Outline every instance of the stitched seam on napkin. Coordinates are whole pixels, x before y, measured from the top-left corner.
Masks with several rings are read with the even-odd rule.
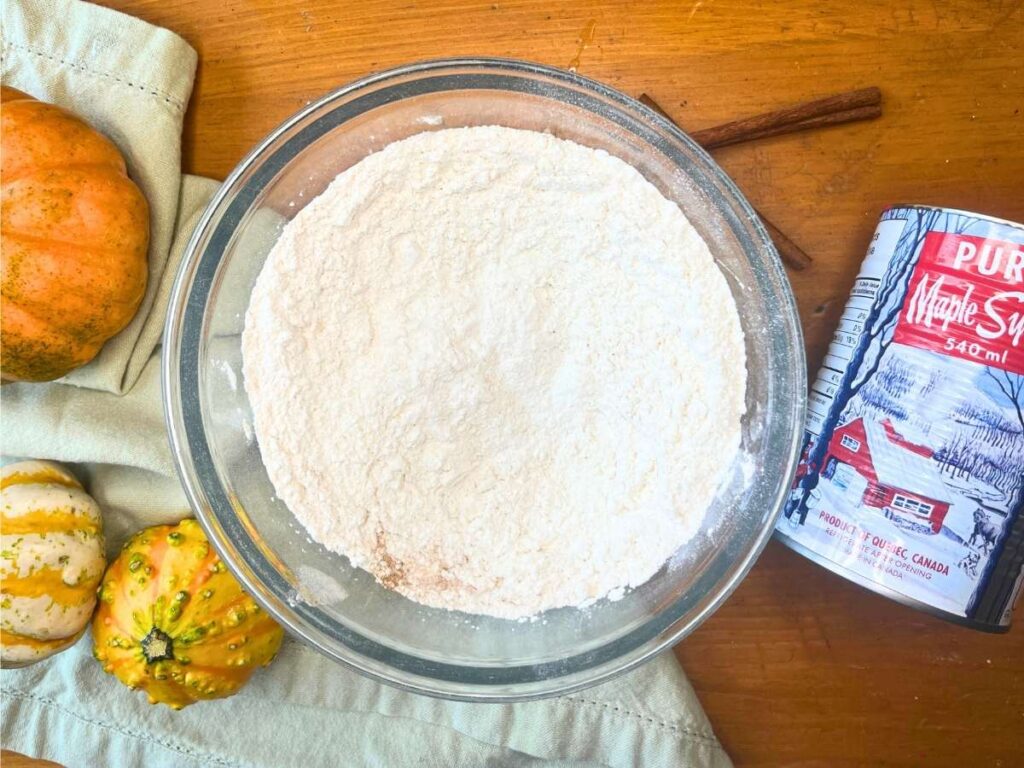
[[[78,720],[97,727],[159,746],[199,760],[206,760],[227,768],[241,768],[240,764],[231,762],[211,754],[198,752],[180,744],[159,740],[137,731],[96,720],[81,714],[48,697],[40,696],[20,689],[4,688],[3,693],[17,698],[26,699],[43,706],[50,706]],[[538,755],[505,745],[493,744],[470,735],[456,728],[401,715],[394,715],[373,711],[345,710],[354,714],[371,715],[391,720],[408,721],[431,727],[438,727],[475,743],[504,750],[514,754],[541,759]],[[314,705],[290,703],[289,705],[309,709],[320,709]]]
[[[685,728],[681,726],[656,719],[638,712],[605,702],[585,699],[573,696],[565,696],[554,701],[571,702],[581,704],[585,704],[607,710],[616,714],[624,715],[687,737],[696,740],[704,742],[717,749],[724,751],[716,737],[709,734]]]
[[[105,730],[110,731],[156,745],[200,761],[208,761],[227,768],[239,768],[239,764],[230,762],[218,756],[193,750],[183,745],[154,738],[137,731],[90,718],[66,707],[53,699],[17,689],[5,688],[3,692],[17,698],[26,699],[38,704],[52,707],[78,720]]]
[[[105,78],[140,91],[146,94],[159,97],[165,102],[175,108],[179,112],[183,111],[185,107],[184,103],[174,97],[169,93],[157,87],[144,83],[136,83],[117,76],[113,74],[92,68],[80,62],[65,59],[50,53],[23,44],[5,41],[4,45],[11,48],[18,49],[30,54],[47,59],[98,77]]]
[[[515,755],[520,755],[540,760],[555,759],[548,758],[522,747],[514,747],[507,743],[492,741],[474,735],[453,725],[449,725],[432,720],[409,715],[372,710],[351,708],[341,708],[320,704],[308,704],[300,702],[285,702],[289,708],[310,709],[320,711],[328,709],[332,712],[336,712],[382,718],[382,719],[413,723],[427,727],[438,729],[485,747],[503,750]],[[250,697],[244,691],[237,697],[244,700]],[[307,650],[318,656],[317,652],[300,646],[301,650]],[[606,762],[599,765],[606,766]]]

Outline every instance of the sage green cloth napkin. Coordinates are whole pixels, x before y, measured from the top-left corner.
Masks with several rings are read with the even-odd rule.
[[[514,705],[452,703],[409,694],[374,682],[333,663],[295,641],[287,640],[277,660],[232,699],[195,704],[179,712],[153,705],[106,674],[91,657],[89,634],[69,651],[27,669],[2,671],[2,746],[72,766],[282,766],[598,766],[730,766],[692,690],[670,653],[615,681],[575,695]],[[180,133],[196,65],[196,53],[176,35],[118,13],[72,0],[7,0],[2,7],[2,82],[77,111],[112,138],[124,150],[131,173],[147,195],[153,212],[149,291],[137,318],[92,363],[51,385],[6,385],[0,393],[3,454],[57,460],[71,464],[104,509],[111,556],[130,533],[146,525],[176,520],[190,513],[175,475],[165,436],[159,389],[159,341],[169,288],[186,242],[217,183],[180,174]]]

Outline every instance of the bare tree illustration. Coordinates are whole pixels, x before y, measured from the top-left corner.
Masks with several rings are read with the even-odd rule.
[[[1020,424],[1022,433],[1024,433],[1024,376],[1016,375],[998,368],[995,373],[991,367],[987,367],[984,374],[994,381],[997,387],[1010,403],[1015,410],[1017,418]]]
[[[990,555],[967,608],[967,616],[991,616],[994,608],[998,609],[1003,599],[1008,599],[1009,590],[1016,581],[1011,558],[1003,558],[1004,549],[1014,537],[1020,538],[1020,525],[1018,520],[1009,531],[1004,531]],[[1002,479],[1008,493],[1016,492],[1015,497],[1010,499],[1007,510],[1011,524],[1024,510],[1024,473],[1022,469],[1021,454],[1014,446],[1004,452],[993,483],[999,485]],[[1024,439],[1024,376],[1004,370],[987,367],[984,375],[992,380],[1014,410],[1021,429],[1020,436]]]
[[[987,367],[984,374],[993,381],[1014,410],[1021,429],[1021,436],[1024,437],[1024,376],[1012,373],[1006,370]],[[1010,508],[1024,505],[1024,478],[1018,476],[1014,481],[1019,484],[1017,498]]]
[[[963,231],[968,223],[961,217],[934,208],[934,210],[916,210],[913,222],[906,226],[898,239],[892,259],[873,302],[864,330],[855,349],[821,430],[811,449],[807,462],[807,471],[803,476],[785,511],[787,519],[797,512],[801,526],[805,521],[808,513],[807,503],[811,493],[818,485],[820,468],[827,451],[830,434],[837,426],[849,403],[878,371],[885,353],[890,346],[909,283],[909,278],[918,261],[921,248],[928,232],[936,229],[936,225],[942,217],[948,217],[959,225],[939,229],[946,231]]]

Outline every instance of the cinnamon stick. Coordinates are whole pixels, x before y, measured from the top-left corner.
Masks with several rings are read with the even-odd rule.
[[[693,139],[707,150],[738,143],[800,131],[877,118],[882,114],[880,90],[876,87],[871,87],[797,105],[709,128],[690,134]],[[642,93],[638,100],[671,121],[676,122],[649,94]]]
[[[755,209],[756,214],[760,217],[780,256],[784,263],[795,270],[802,270],[811,264],[811,257],[761,213]],[[639,100],[647,106],[663,116],[674,124],[678,125],[668,113],[651,97],[645,93],[640,95]]]
[[[677,126],[681,127],[655,100],[646,93],[641,93],[637,100],[661,115]]]
[[[701,140],[697,142],[709,150],[744,142],[807,130],[874,119],[881,116],[882,110],[881,105],[871,105],[834,113],[793,123],[766,128],[754,133],[733,136],[728,140]],[[697,139],[697,133],[690,136]]]
[[[781,258],[785,264],[795,270],[799,271],[809,267],[812,261],[811,257],[759,211],[755,208],[755,212],[759,216],[774,244]]]
[[[695,132],[690,137],[707,149],[711,149],[760,138],[860,120],[872,119],[881,115],[881,91],[876,87],[869,87],[799,104]]]

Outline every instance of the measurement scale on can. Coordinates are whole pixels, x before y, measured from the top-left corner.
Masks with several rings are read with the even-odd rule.
[[[822,565],[866,587],[959,623],[990,631],[1006,630],[1024,577],[1024,225],[960,211],[919,206],[895,206],[883,214],[810,395],[802,456],[793,490],[776,532],[781,541]]]

